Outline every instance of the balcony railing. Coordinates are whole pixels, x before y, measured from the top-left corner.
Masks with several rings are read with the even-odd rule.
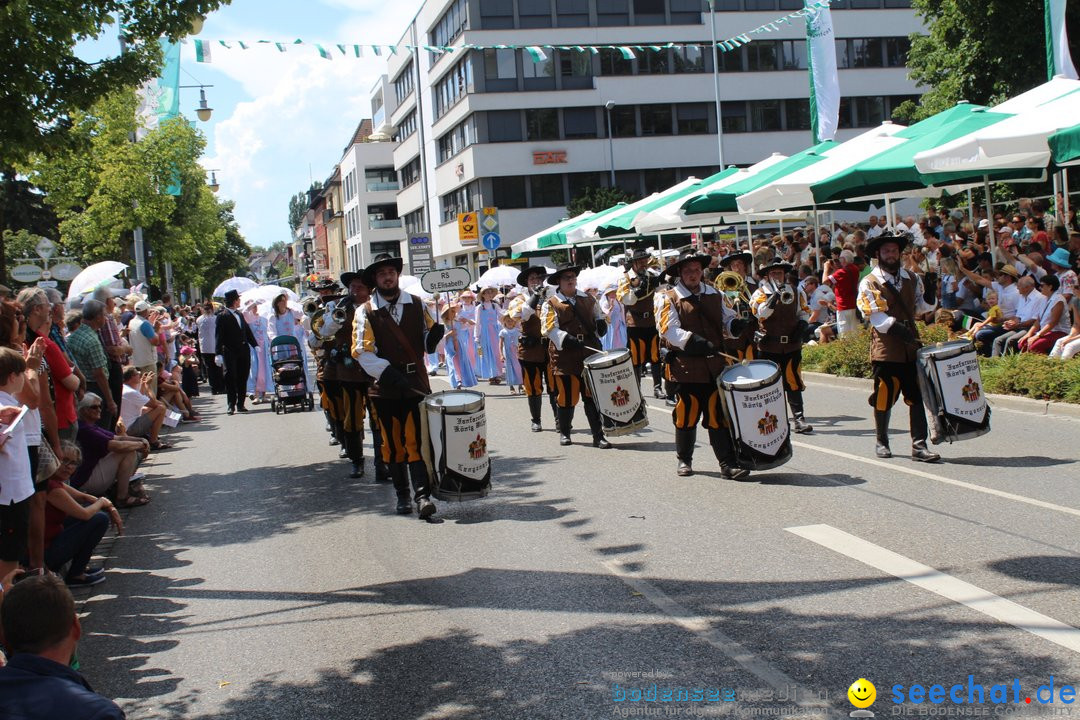
[[[400,189],[400,183],[396,182],[369,182],[365,185],[368,192],[390,191],[396,191]]]
[[[396,219],[388,219],[378,220],[369,218],[368,225],[370,229],[382,229],[402,227],[402,221],[400,218]]]

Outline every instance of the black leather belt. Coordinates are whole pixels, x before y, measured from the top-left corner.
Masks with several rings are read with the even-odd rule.
[[[408,363],[402,366],[398,366],[398,369],[405,374],[415,374],[417,371],[417,367],[415,363]]]

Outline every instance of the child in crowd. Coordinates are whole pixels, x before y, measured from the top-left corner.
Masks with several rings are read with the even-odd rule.
[[[505,313],[500,320],[502,326],[499,336],[506,374],[506,381],[511,395],[524,394],[523,376],[517,352],[521,330],[518,320]]]
[[[22,391],[25,380],[26,361],[20,352],[9,347],[0,347],[0,584],[8,584],[27,550],[31,498],[34,493],[34,479],[32,476],[24,422],[15,423],[23,408],[15,396]]]
[[[467,323],[458,316],[461,307],[458,302],[452,302],[445,307],[442,312],[443,323],[446,329],[444,337],[446,358],[449,382],[454,389],[473,387],[477,384],[475,373],[465,349],[472,346],[471,339],[471,329]]]
[[[1004,321],[1003,313],[1001,308],[998,304],[998,293],[992,290],[987,292],[985,302],[988,308],[984,320],[975,323],[968,331],[965,335],[969,339],[974,338],[979,331],[988,326],[998,327],[1002,325]]]

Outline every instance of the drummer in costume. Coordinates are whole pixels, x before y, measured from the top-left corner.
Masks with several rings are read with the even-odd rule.
[[[721,284],[728,276],[723,273],[732,273],[742,279],[742,286],[724,292],[727,305],[734,311],[736,318],[730,338],[725,340],[726,351],[741,360],[747,358],[753,345],[757,324],[751,313],[749,301],[758,284],[747,272],[754,258],[751,253],[735,251],[724,256],[719,261]]]
[[[606,323],[597,302],[587,294],[577,290],[577,276],[581,268],[572,264],[560,265],[545,281],[558,289],[542,304],[540,315],[542,331],[549,341],[548,353],[557,392],[560,445],[572,445],[570,436],[575,406],[580,395],[593,437],[593,446],[605,449],[612,447],[604,436],[599,411],[583,382],[584,358],[600,349],[599,337],[606,333]]]
[[[335,306],[323,329],[323,336],[333,335],[328,343],[326,363],[335,377],[335,392],[330,396],[331,414],[344,451],[352,465],[351,478],[361,478],[364,473],[363,442],[364,438],[364,420],[367,409],[370,378],[352,356],[352,334],[356,310],[370,300],[370,289],[357,272],[345,272],[339,278],[348,293]],[[375,458],[376,482],[384,482],[390,479],[388,471],[381,458],[381,432],[377,424],[376,413],[371,411],[370,420]]]
[[[557,390],[552,372],[553,366],[549,363],[548,340],[543,334],[540,319],[540,309],[548,290],[545,280],[548,270],[543,266],[529,266],[518,274],[517,283],[528,290],[526,294],[514,298],[508,309],[508,315],[520,321],[521,331],[517,351],[522,370],[525,390],[531,417],[531,431],[541,432],[541,412],[543,391],[546,384],[550,404],[554,415],[557,432],[559,412],[557,401]]]
[[[626,313],[627,339],[639,385],[647,362],[651,365],[654,397],[662,399],[666,397],[662,387],[662,369],[660,361],[659,338],[653,313],[654,308],[653,295],[660,282],[659,276],[648,273],[648,266],[651,255],[647,250],[639,249],[633,252],[627,263],[626,271],[620,281],[616,294],[616,300],[624,306]]]
[[[750,305],[752,313],[758,319],[757,347],[747,350],[753,357],[769,360],[778,365],[784,379],[785,394],[792,411],[794,433],[811,433],[813,429],[805,420],[802,392],[806,389],[801,374],[802,347],[810,313],[808,303],[804,292],[787,284],[787,273],[793,269],[791,264],[776,259],[771,264],[760,267],[759,276],[762,280],[758,288],[751,297]]]
[[[658,328],[663,342],[668,349],[668,368],[677,384],[676,405],[673,411],[679,476],[692,476],[692,459],[699,420],[708,430],[709,442],[720,465],[722,478],[743,480],[750,472],[733,464],[735,454],[730,435],[725,427],[720,395],[715,381],[728,363],[721,353],[725,338],[735,317],[721,293],[702,280],[712,257],[690,252],[666,270],[673,283],[673,288],[657,293],[654,302]]]
[[[375,289],[370,299],[356,310],[353,326],[352,354],[366,373],[376,381],[370,385],[369,393],[382,433],[382,460],[388,466],[397,496],[397,513],[410,514],[409,478],[412,483],[413,496],[420,518],[425,520],[437,511],[430,498],[431,480],[422,453],[421,403],[430,390],[429,377],[424,368],[423,355],[435,348],[443,335],[443,325],[434,323],[420,299],[400,289],[398,280],[403,264],[402,259],[382,254],[360,274],[364,284]]]
[[[876,437],[876,455],[880,458],[893,457],[889,444],[888,431],[891,409],[902,392],[909,409],[909,423],[912,440],[912,459],[922,462],[937,462],[941,457],[927,448],[928,426],[917,376],[916,353],[920,346],[916,318],[933,310],[923,297],[922,278],[901,268],[901,252],[910,236],[884,235],[869,240],[866,250],[869,255],[878,259],[878,264],[860,283],[857,301],[858,308],[871,324],[871,360],[873,371],[874,389],[869,401],[874,410]]]

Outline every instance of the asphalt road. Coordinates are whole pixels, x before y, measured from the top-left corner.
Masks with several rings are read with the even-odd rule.
[[[206,423],[181,428],[179,448],[160,454],[149,479],[155,501],[129,514],[127,535],[113,546],[108,580],[88,603],[81,663],[94,688],[121,702],[131,718],[598,718],[627,713],[694,716],[847,716],[847,686],[863,676],[877,685],[876,716],[925,711],[928,705],[894,705],[892,686],[966,683],[1003,684],[1021,680],[1020,704],[981,708],[994,715],[1053,710],[1023,700],[1053,676],[1057,688],[1080,680],[1080,451],[1080,421],[999,410],[990,435],[939,449],[946,462],[923,466],[903,457],[905,412],[893,414],[895,460],[873,460],[873,435],[864,391],[817,385],[807,392],[807,414],[817,432],[798,438],[790,463],[745,482],[722,481],[708,447],[698,443],[694,478],[676,478],[671,420],[661,401],[650,400],[652,427],[638,435],[615,439],[612,451],[591,448],[579,409],[575,446],[560,448],[555,432],[529,433],[525,400],[493,387],[486,413],[495,480],[489,499],[459,504],[439,503],[438,524],[395,516],[389,487],[348,477],[315,412],[275,417],[266,406],[228,418],[218,397],[201,399]],[[700,689],[699,700],[663,702],[664,690]],[[947,699],[933,710],[972,711]]]

